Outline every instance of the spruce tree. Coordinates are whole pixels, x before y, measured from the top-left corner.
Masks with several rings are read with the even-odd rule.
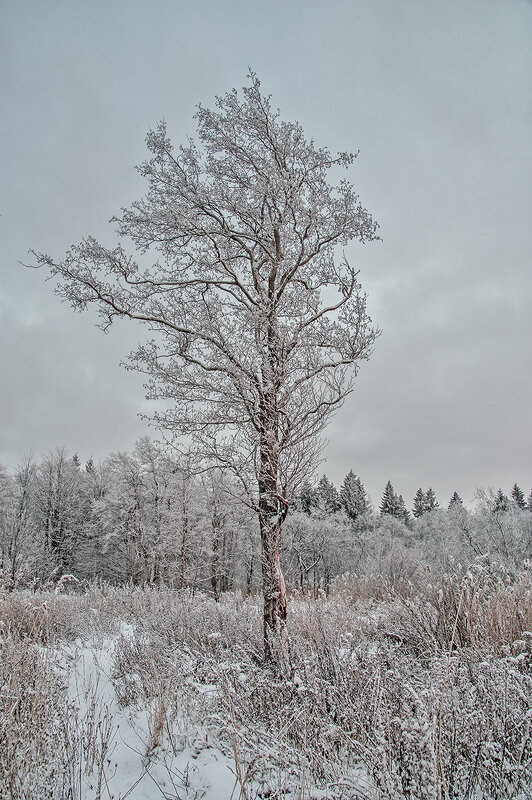
[[[430,486],[425,495],[425,511],[430,512],[434,510],[440,506],[436,498],[434,490]]]
[[[511,491],[511,495],[512,499],[518,507],[518,508],[522,510],[526,507],[526,503],[522,489],[515,482]]]
[[[396,494],[390,481],[388,481],[386,485],[380,507],[380,511],[381,515],[389,515],[401,520],[407,524],[410,520],[410,516],[402,496]]]
[[[390,481],[388,481],[385,487],[380,507],[380,511],[381,515],[387,514],[390,515],[395,516],[396,509],[396,505],[397,497]]]
[[[508,511],[509,507],[509,498],[503,493],[501,488],[499,488],[494,501],[492,509],[493,513],[504,512]]]
[[[422,489],[419,488],[416,493],[413,504],[413,513],[414,517],[418,518],[422,516],[425,511],[425,495]]]
[[[462,499],[458,494],[455,490],[449,502],[448,506],[448,510],[452,510],[453,508],[462,507],[463,507],[463,503]]]
[[[532,489],[528,497],[527,502],[526,508],[531,512],[532,512]]]
[[[394,516],[402,521],[406,524],[409,524],[410,520],[410,515],[406,507],[406,505],[402,495],[396,496],[395,513],[392,515]]]
[[[317,498],[319,506],[328,513],[334,513],[340,509],[340,501],[338,492],[332,483],[325,474],[324,474],[320,480],[316,492]]]
[[[295,510],[301,511],[310,515],[312,511],[318,504],[317,493],[315,489],[307,479],[303,483],[294,504]]]
[[[339,498],[341,506],[347,515],[353,520],[368,511],[368,505],[367,494],[361,481],[352,470],[345,477],[339,494]]]

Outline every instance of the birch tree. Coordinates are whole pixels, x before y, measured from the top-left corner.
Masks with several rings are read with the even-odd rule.
[[[162,122],[147,134],[150,158],[137,169],[147,182],[147,194],[114,220],[121,243],[110,249],[89,236],[59,260],[36,252],[37,265],[46,266],[58,280],[57,293],[79,311],[96,303],[104,330],[118,317],[141,321],[152,332],[131,357],[131,366],[147,374],[148,397],[169,402],[166,410],[155,413],[155,421],[187,443],[201,466],[215,465],[233,471],[245,487],[261,528],[265,654],[272,657],[272,643],[285,625],[286,599],[280,563],[281,529],[295,490],[319,463],[322,430],[351,388],[360,361],[368,358],[379,331],[372,325],[354,265],[336,251],[354,240],[362,243],[377,239],[377,226],[346,179],[333,186],[328,172],[350,167],[355,156],[348,153],[333,154],[306,139],[299,123],[284,122],[261,91],[259,79],[252,73],[241,95],[234,90],[217,99],[214,110],[199,106],[196,114],[198,139],[174,149]]]

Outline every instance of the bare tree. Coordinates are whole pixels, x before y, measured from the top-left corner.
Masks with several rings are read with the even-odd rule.
[[[29,484],[34,475],[34,467],[28,458],[14,479],[0,464],[0,585],[11,590],[15,589],[20,582],[27,578],[37,563],[36,552],[35,532],[30,517],[28,505],[28,494]]]
[[[261,533],[266,658],[273,656],[271,634],[283,630],[286,611],[284,584],[279,561],[282,524],[297,486],[316,468],[322,444],[319,438],[330,416],[351,389],[359,360],[368,358],[379,331],[371,325],[355,268],[344,257],[335,259],[335,247],[356,240],[362,242],[377,239],[377,225],[360,203],[352,185],[343,179],[336,187],[328,182],[328,171],[351,166],[354,156],[343,152],[336,156],[306,140],[299,124],[282,122],[261,90],[258,78],[250,72],[250,84],[240,97],[235,90],[216,100],[216,110],[197,107],[199,146],[192,141],[174,151],[162,122],[146,136],[151,158],[138,168],[148,184],[147,195],[116,218],[119,235],[132,241],[138,254],[135,258],[120,245],[110,250],[89,237],[70,249],[62,261],[34,252],[38,262],[60,280],[56,292],[78,311],[96,303],[104,330],[119,316],[141,321],[154,333],[131,357],[132,366],[148,375],[149,397],[170,401],[168,411],[155,413],[154,420],[190,443],[200,462],[232,470],[247,489],[249,500],[258,514]],[[159,251],[158,261],[149,266],[146,251]]]
[[[77,553],[85,536],[84,524],[90,514],[90,498],[84,490],[84,481],[85,475],[81,473],[77,457],[70,457],[63,447],[58,447],[46,455],[37,467],[33,483],[33,518],[44,543],[44,551],[56,579],[73,570]]]

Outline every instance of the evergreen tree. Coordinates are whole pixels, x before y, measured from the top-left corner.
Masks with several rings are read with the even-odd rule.
[[[434,510],[440,506],[436,498],[434,490],[430,486],[425,495],[425,511],[430,512]]]
[[[409,524],[410,520],[410,515],[406,507],[406,505],[402,495],[396,496],[395,513],[392,515],[394,516],[402,521],[406,524]]]
[[[532,489],[527,500],[527,504],[526,506],[527,510],[531,511],[532,513]]]
[[[413,504],[413,513],[414,517],[418,518],[422,516],[425,511],[425,495],[421,488],[419,488],[416,493]]]
[[[318,504],[322,509],[328,513],[334,513],[339,510],[341,506],[338,492],[332,483],[325,474],[324,474],[320,480],[316,492]]]
[[[526,503],[522,489],[515,482],[511,491],[511,495],[512,499],[521,510],[526,507]]]
[[[463,502],[461,498],[455,490],[449,502],[448,506],[448,510],[452,510],[453,508],[462,507],[463,507]]]
[[[503,490],[499,488],[494,500],[493,507],[492,509],[493,513],[504,512],[508,511],[510,502],[508,497],[501,491]]]
[[[355,519],[368,511],[368,501],[366,492],[360,479],[351,470],[345,477],[339,495],[340,504],[347,516],[354,520]]]
[[[386,485],[380,507],[380,511],[381,515],[390,515],[402,521],[407,524],[410,520],[410,516],[402,496],[396,494],[390,481],[388,481]]]
[[[315,489],[307,479],[301,486],[300,491],[294,503],[294,510],[303,512],[309,515],[318,504],[317,493]]]
[[[380,511],[381,515],[387,514],[393,516],[395,515],[397,497],[393,488],[391,481],[388,481],[385,487],[380,507]]]

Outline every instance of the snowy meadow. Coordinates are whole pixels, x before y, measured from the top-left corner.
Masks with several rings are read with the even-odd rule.
[[[297,798],[301,800],[356,798],[522,798],[532,797],[532,743],[530,735],[532,683],[532,571],[513,571],[481,558],[467,569],[435,576],[428,570],[416,576],[347,575],[335,577],[328,593],[292,592],[288,621],[290,673],[280,674],[262,663],[261,600],[237,591],[224,593],[218,601],[201,590],[79,585],[66,579],[50,591],[3,590],[0,599],[0,795],[9,799],[44,798],[206,800],[238,798]]]

